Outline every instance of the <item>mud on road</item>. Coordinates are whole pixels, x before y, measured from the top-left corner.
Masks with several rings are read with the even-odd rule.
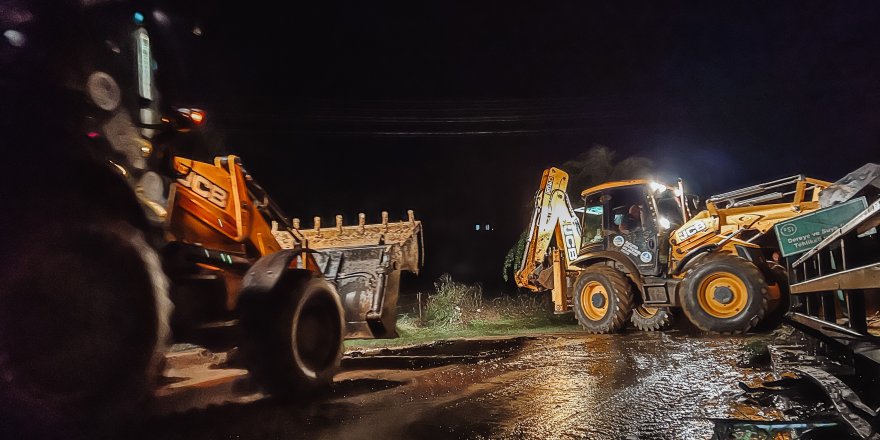
[[[449,341],[406,349],[348,352],[331,394],[311,402],[278,402],[247,390],[242,384],[218,390],[201,389],[202,404],[182,412],[157,416],[131,429],[133,437],[213,439],[219,438],[398,439],[466,438],[537,439],[578,438],[600,439],[637,438],[712,438],[714,417],[758,420],[786,418],[780,410],[745,401],[737,382],[756,382],[769,376],[769,370],[746,367],[741,362],[747,347],[773,338],[769,334],[738,337],[694,337],[675,331],[668,333],[632,332],[620,335],[592,335],[577,333],[495,339]],[[211,392],[215,398],[227,403],[210,404]]]

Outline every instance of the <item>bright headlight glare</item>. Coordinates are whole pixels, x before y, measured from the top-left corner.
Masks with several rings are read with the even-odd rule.
[[[664,217],[660,217],[659,219],[659,223],[661,227],[665,229],[669,229],[671,225],[670,221],[666,218]]]
[[[651,189],[655,192],[660,192],[666,189],[666,186],[662,184],[655,181],[651,181],[650,184]]]

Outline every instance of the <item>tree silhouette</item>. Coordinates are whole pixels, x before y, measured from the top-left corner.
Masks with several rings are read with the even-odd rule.
[[[579,155],[574,159],[564,162],[560,168],[567,172],[570,176],[568,190],[573,204],[577,206],[581,191],[587,188],[601,183],[610,181],[648,178],[651,174],[653,163],[649,158],[638,156],[629,156],[615,163],[616,152],[606,146],[597,144]]]

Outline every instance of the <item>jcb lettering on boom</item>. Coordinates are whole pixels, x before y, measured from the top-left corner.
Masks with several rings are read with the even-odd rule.
[[[221,208],[226,208],[228,201],[228,192],[221,188],[219,185],[215,184],[203,176],[191,170],[184,178],[178,178],[177,182],[191,190],[198,195]]]
[[[549,195],[551,193],[553,185],[553,179],[551,175],[550,177],[548,177],[547,183],[545,187],[544,193]]]
[[[574,224],[563,225],[562,229],[563,235],[567,256],[569,260],[573,260],[577,258],[578,251],[577,246],[577,242],[575,238],[576,228]]]

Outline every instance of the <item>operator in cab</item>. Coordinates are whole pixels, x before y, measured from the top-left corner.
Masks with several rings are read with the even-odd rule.
[[[619,227],[621,233],[632,233],[642,227],[641,208],[639,205],[632,205],[629,209],[627,213],[622,216]]]

